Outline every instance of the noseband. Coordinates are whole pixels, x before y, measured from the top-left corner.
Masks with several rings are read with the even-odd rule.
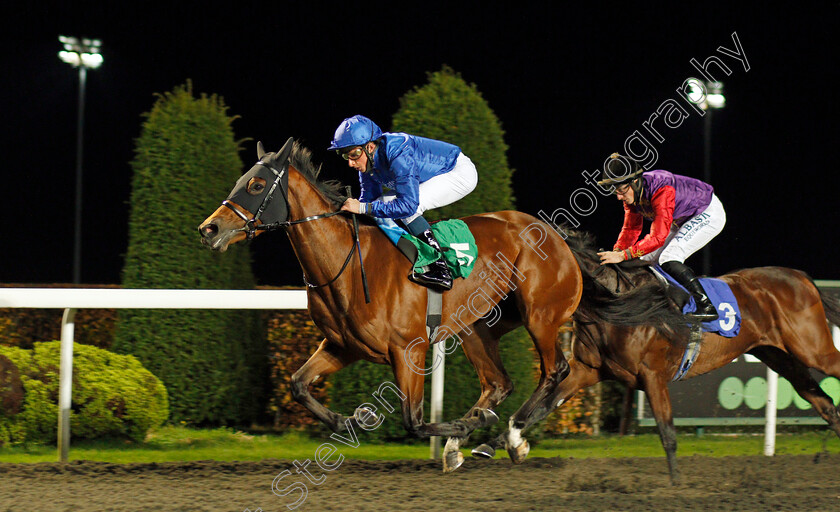
[[[236,231],[244,231],[249,242],[255,237],[257,231],[271,231],[283,228],[287,228],[293,225],[331,217],[340,214],[341,210],[310,216],[295,220],[288,220],[291,207],[288,198],[288,190],[283,189],[281,182],[284,176],[288,171],[289,163],[287,157],[280,170],[261,160],[256,163],[266,168],[274,174],[275,178],[271,186],[253,217],[250,218],[226,199],[221,204],[234,212],[237,216],[245,222],[244,226]],[[270,223],[266,224],[258,224],[260,218],[275,193],[279,188],[286,204],[287,220]],[[359,243],[358,228],[356,214],[353,214],[355,243],[351,248],[339,272],[327,282],[319,285],[310,283],[304,272],[303,279],[308,288],[320,288],[330,285],[338,279],[347,267],[353,255],[354,250],[358,251],[361,264],[361,252]],[[362,263],[362,273],[366,302],[370,302],[364,268]]]

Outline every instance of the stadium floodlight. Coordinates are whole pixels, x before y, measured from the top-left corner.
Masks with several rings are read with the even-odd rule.
[[[76,187],[75,212],[73,262],[73,282],[77,284],[81,282],[81,225],[82,191],[83,133],[84,121],[84,111],[86,80],[87,69],[95,69],[101,66],[104,60],[100,52],[102,42],[98,39],[79,38],[59,35],[59,40],[63,46],[63,50],[58,53],[59,58],[79,70],[78,112],[76,160]]]
[[[723,82],[703,82],[695,78],[688,78],[686,96],[688,100],[703,110],[704,124],[704,133],[703,137],[704,149],[703,178],[707,183],[711,183],[711,156],[712,112],[725,107],[726,101],[723,91]],[[711,271],[711,256],[709,247],[705,246],[702,250],[703,261],[702,268],[703,274],[709,275]]]
[[[103,58],[100,52],[101,44],[101,40],[84,38],[80,39],[73,37],[63,36],[59,36],[59,41],[64,45],[64,50],[59,52],[59,58],[63,61],[75,67],[82,67],[92,69],[98,68],[103,62]]]
[[[695,104],[700,108],[704,110],[713,109],[719,109],[725,107],[725,97],[723,94],[723,82],[703,82],[695,78],[691,78],[687,80],[688,90],[686,94],[688,101]]]

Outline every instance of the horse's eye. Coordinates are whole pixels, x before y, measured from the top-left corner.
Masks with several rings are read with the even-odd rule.
[[[260,178],[253,178],[248,182],[247,192],[252,195],[257,195],[261,194],[264,190],[266,185],[264,180]]]

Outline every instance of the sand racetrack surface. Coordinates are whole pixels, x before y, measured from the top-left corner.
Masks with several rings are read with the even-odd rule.
[[[295,473],[294,461],[230,462],[207,461],[171,463],[120,464],[80,461],[68,463],[0,464],[0,511],[214,511],[284,511],[302,497],[303,482],[309,492],[295,510],[308,511],[514,511],[534,510],[591,511],[829,511],[840,510],[840,454],[822,454],[715,458],[698,456],[679,457],[683,482],[671,487],[663,458],[583,459],[557,458],[532,458],[516,467],[507,459],[482,460],[468,459],[456,473],[443,475],[438,461],[345,461],[327,474],[313,463],[307,467],[313,479],[321,479],[319,486],[307,481],[303,475]],[[292,472],[276,482],[277,495],[272,492],[272,483],[285,470]]]

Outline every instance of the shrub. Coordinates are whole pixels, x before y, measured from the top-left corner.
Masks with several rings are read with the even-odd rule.
[[[109,436],[124,436],[137,441],[142,441],[149,429],[159,426],[168,418],[168,395],[161,381],[144,368],[133,356],[116,354],[90,346],[74,344],[73,379],[71,425],[72,437],[76,439],[90,439]],[[32,351],[11,347],[0,347],[0,353],[8,358],[18,370],[24,389],[23,406],[18,414],[0,417],[0,440],[17,444],[24,442],[53,442],[57,434],[60,354],[60,341],[36,343]]]
[[[291,377],[308,359],[315,352],[324,336],[312,321],[308,312],[288,311],[272,311],[269,315],[267,329],[271,378],[273,392],[269,405],[269,412],[274,416],[273,426],[280,429],[309,427],[318,424],[318,420],[305,408],[293,399],[291,391]],[[314,398],[322,402],[326,400],[326,390],[329,384],[329,379],[319,379],[309,387]]]
[[[240,175],[243,165],[231,125],[235,117],[229,116],[223,99],[215,95],[194,97],[191,83],[159,96],[144,122],[131,164],[133,171],[129,228],[129,242],[123,274],[123,287],[128,288],[228,289],[253,289],[255,285],[248,247],[241,243],[222,254],[209,251],[200,245],[196,226],[216,209]],[[173,420],[200,425],[249,424],[263,413],[267,375],[265,338],[259,312],[230,310],[119,310],[114,350],[132,354],[165,383],[170,396]]]
[[[430,211],[423,215],[429,219],[454,218],[490,211],[510,209],[515,206],[511,181],[514,170],[509,167],[506,154],[508,147],[505,143],[501,123],[482,96],[475,84],[469,84],[456,72],[445,65],[440,71],[428,74],[428,83],[413,89],[400,98],[400,108],[393,118],[393,130],[445,141],[458,145],[473,162],[478,170],[478,184],[475,190],[464,198],[450,205]]]
[[[63,309],[17,308],[0,308],[0,345],[15,346],[26,349],[31,349],[34,342],[57,339],[61,336],[60,329]],[[76,312],[74,338],[76,342],[110,350],[113,343],[116,309],[80,309]],[[60,288],[83,287],[80,285],[54,284],[38,284],[37,288]],[[115,285],[84,285],[83,288],[119,288]],[[1,288],[12,287],[25,287],[28,285],[18,284],[14,285],[0,284]]]

